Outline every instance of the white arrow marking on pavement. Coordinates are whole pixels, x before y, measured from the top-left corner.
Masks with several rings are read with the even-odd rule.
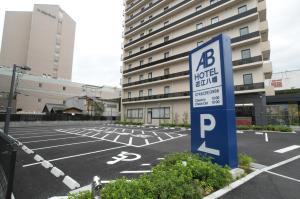
[[[212,154],[218,156],[220,156],[220,151],[215,149],[206,147],[205,140],[198,149],[198,151],[207,153]]]

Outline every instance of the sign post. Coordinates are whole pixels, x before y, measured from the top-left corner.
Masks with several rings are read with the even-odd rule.
[[[222,34],[191,51],[189,55],[190,81],[191,132],[191,149],[193,153],[198,153],[202,156],[212,157],[212,161],[223,166],[227,165],[233,168],[237,168],[237,150],[236,127],[235,111],[234,88],[233,79],[232,60],[231,41],[229,37]]]

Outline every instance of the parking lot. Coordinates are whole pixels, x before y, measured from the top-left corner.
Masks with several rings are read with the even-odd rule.
[[[140,174],[150,172],[152,167],[160,161],[168,153],[190,151],[190,129],[135,126],[126,126],[98,123],[100,124],[83,124],[40,126],[34,126],[23,128],[19,127],[11,128],[10,135],[21,143],[18,152],[15,178],[14,193],[16,199],[29,198],[48,198],[52,196],[64,196],[70,191],[90,184],[93,176],[99,175],[104,183],[122,176],[133,178]],[[245,153],[255,158],[258,167],[265,168],[293,158],[293,160],[261,174],[225,195],[224,198],[254,198],[247,191],[252,190],[265,198],[277,198],[268,196],[276,189],[278,198],[293,198],[293,194],[299,194],[299,185],[300,141],[300,133],[284,133],[246,132],[238,131],[238,153]],[[261,183],[267,187],[262,190]]]

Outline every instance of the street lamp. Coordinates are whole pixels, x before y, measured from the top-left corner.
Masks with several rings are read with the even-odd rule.
[[[30,71],[31,69],[30,67],[26,66],[18,66],[15,64],[14,63],[13,69],[11,81],[10,91],[8,99],[7,107],[6,116],[4,127],[4,132],[7,136],[8,135],[8,131],[10,119],[11,112],[12,106],[11,108],[12,100],[14,95],[14,91],[16,75],[16,69],[18,68],[25,71]]]

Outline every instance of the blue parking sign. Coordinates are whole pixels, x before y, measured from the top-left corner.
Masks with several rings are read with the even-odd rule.
[[[227,165],[233,168],[237,168],[237,150],[236,127],[234,89],[233,78],[231,40],[228,36],[222,34],[191,51],[189,55],[190,81],[191,132],[191,149],[193,153],[198,153],[202,156],[211,156],[213,161],[223,166]]]

